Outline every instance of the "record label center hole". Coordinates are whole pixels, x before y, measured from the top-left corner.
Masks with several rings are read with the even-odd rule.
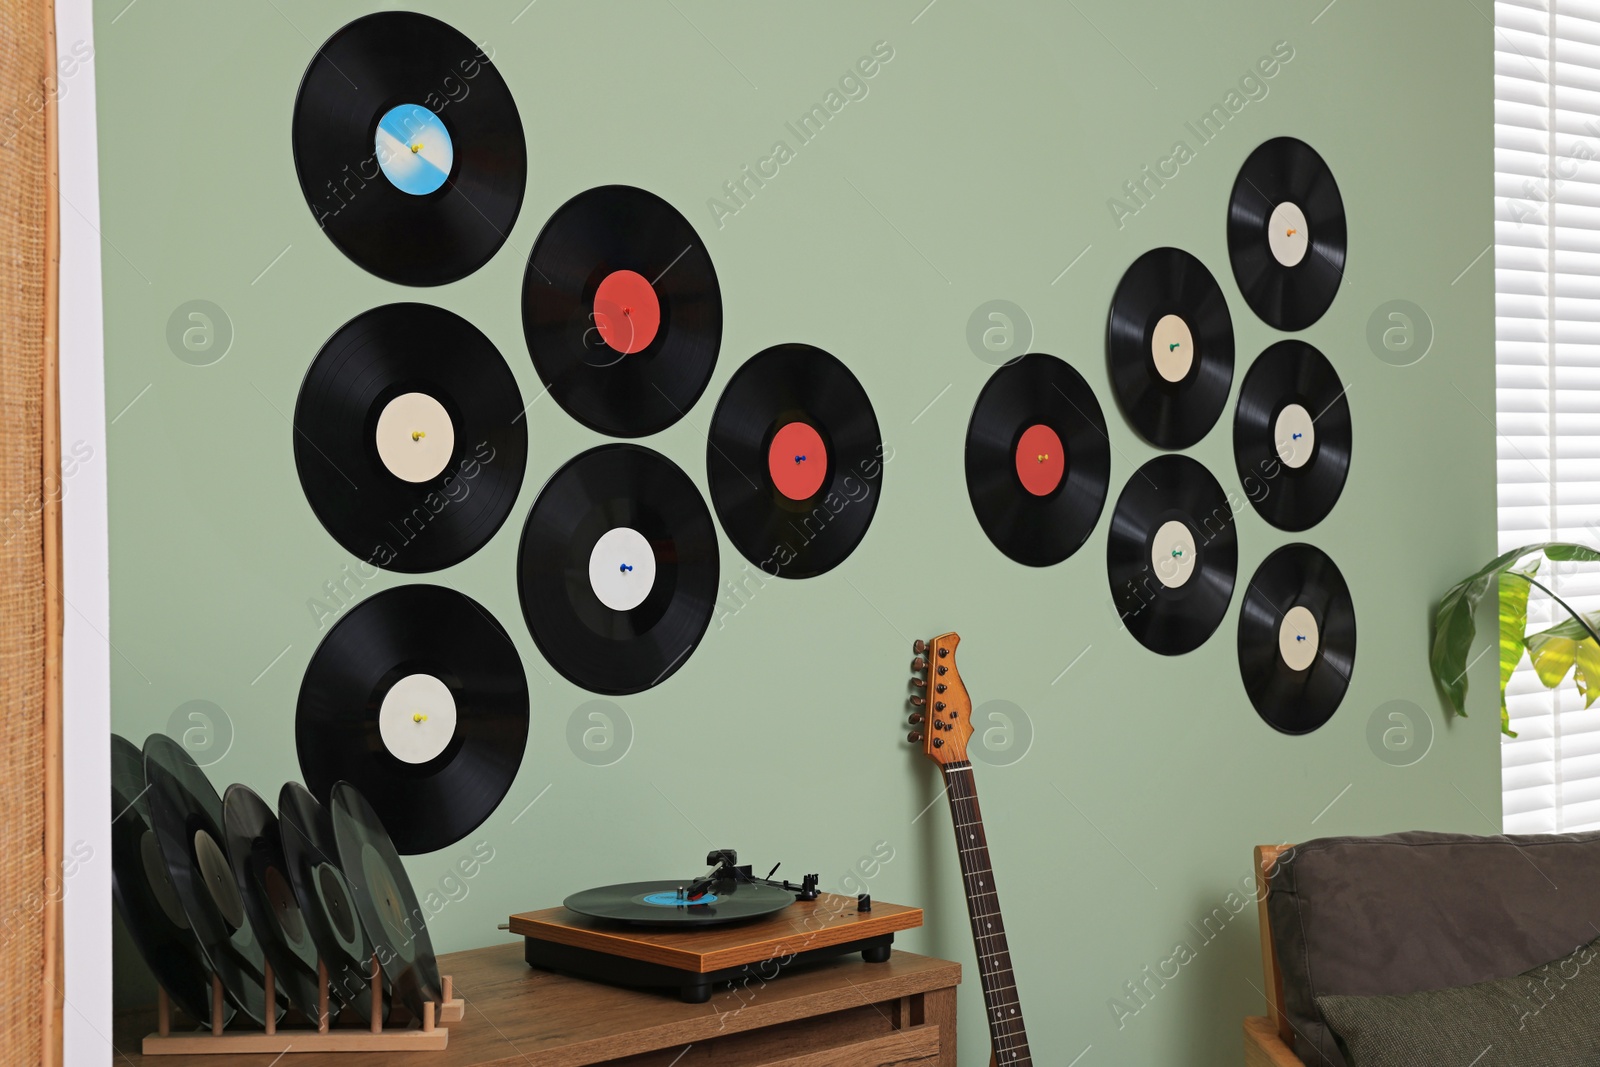
[[[406,960],[414,958],[413,937],[401,896],[392,878],[387,864],[381,855],[370,843],[363,841],[361,845],[362,873],[378,914],[384,938],[373,937],[379,948],[385,947]],[[369,935],[377,933],[369,930]]]
[[[1279,264],[1285,267],[1296,267],[1304,258],[1309,248],[1309,237],[1306,217],[1298,205],[1290,201],[1285,201],[1275,206],[1268,223],[1268,240],[1270,251]]]
[[[654,552],[648,540],[636,530],[626,527],[615,527],[598,538],[591,552],[589,566],[589,580],[596,598],[606,607],[616,611],[629,611],[643,603],[652,589],[656,574],[656,562]]]
[[[1196,552],[1196,543],[1192,532],[1186,524],[1177,520],[1169,520],[1159,527],[1153,539],[1151,553],[1152,569],[1162,585],[1168,588],[1178,588],[1187,583],[1192,576]]]
[[[1296,469],[1305,466],[1313,455],[1315,443],[1315,429],[1313,417],[1307,409],[1298,403],[1290,403],[1279,412],[1274,425],[1274,438],[1277,455],[1286,466]]]
[[[318,866],[315,873],[315,885],[325,913],[331,921],[333,931],[343,948],[352,953],[357,950],[355,919],[343,879],[339,871],[333,865],[325,863]]]
[[[660,309],[658,297],[651,283],[640,274],[631,270],[618,270],[607,275],[600,283],[595,293],[592,317],[593,326],[607,346],[625,355],[639,352],[648,347],[655,338],[660,326]]]
[[[421,196],[435,192],[448,181],[453,165],[453,142],[442,120],[429,108],[416,104],[402,104],[388,110],[379,121],[374,137],[374,150],[381,171],[394,187],[407,194]]]
[[[448,467],[454,451],[454,424],[444,406],[434,397],[422,392],[410,392],[395,397],[384,406],[374,431],[375,443],[381,463],[394,476],[409,483],[425,483],[437,477]]]
[[[802,422],[790,422],[777,431],[768,450],[768,468],[774,486],[786,497],[792,500],[805,500],[814,496],[822,486],[828,466],[828,458],[821,436],[814,427]]]
[[[146,830],[141,836],[139,844],[140,856],[149,886],[162,911],[175,927],[186,930],[190,928],[186,914],[171,882],[169,871],[159,849],[159,844],[153,831]]]
[[[1319,644],[1319,630],[1315,616],[1306,607],[1297,605],[1285,613],[1279,627],[1279,649],[1281,657],[1290,670],[1303,671],[1312,665],[1316,658]]]
[[[280,930],[295,946],[306,944],[306,928],[291,886],[277,867],[267,867],[262,876],[266,897],[277,919]]]
[[[1151,345],[1151,356],[1158,374],[1167,382],[1176,383],[1186,378],[1191,370],[1195,357],[1193,334],[1184,319],[1175,314],[1165,314],[1158,320],[1152,332]]]
[[[195,830],[193,840],[194,854],[208,894],[230,928],[236,930],[244,926],[245,918],[242,900],[230,865],[221,847],[206,830]]]
[[[380,736],[388,752],[397,759],[410,764],[428,763],[444,751],[454,736],[457,718],[457,707],[449,687],[437,677],[424,673],[416,673],[401,678],[392,685],[381,701],[378,716]]]
[[[1061,483],[1065,472],[1065,455],[1062,441],[1054,429],[1041,423],[1031,425],[1024,430],[1017,443],[1014,460],[1017,476],[1025,490],[1035,496],[1046,496],[1054,492]]]

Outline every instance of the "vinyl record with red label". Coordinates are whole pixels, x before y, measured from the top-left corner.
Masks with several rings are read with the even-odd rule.
[[[640,437],[659,432],[682,418],[703,393],[714,369],[722,333],[722,309],[717,277],[706,248],[689,222],[665,200],[642,189],[617,185],[586,190],[555,210],[532,247],[523,283],[522,306],[525,336],[535,368],[554,400],[573,417],[593,430],[616,437]]]
[[[386,589],[349,608],[320,643],[305,671],[296,714],[295,736],[300,765],[309,790],[321,800],[340,779],[355,784],[379,812],[398,849],[407,854],[431,852],[461,840],[491,814],[508,791],[521,764],[529,729],[529,696],[521,659],[507,633],[482,604],[451,588],[419,584]]]
[[[527,424],[516,380],[491,341],[464,318],[430,304],[402,303],[382,306],[360,314],[337,330],[314,359],[302,383],[293,417],[295,463],[306,498],[323,526],[346,550],[373,566],[405,573],[431,572],[463,561],[484,545],[508,518],[521,487],[527,455]]]
[[[1225,297],[1211,273],[1200,260],[1178,248],[1154,248],[1134,261],[1116,287],[1108,317],[1107,342],[1110,380],[1121,408],[1138,433],[1153,445],[1168,449],[1184,449],[1198,442],[1213,426],[1225,407],[1233,375],[1234,335]]]
[[[1339,499],[1350,469],[1352,442],[1351,418],[1345,387],[1331,363],[1320,351],[1303,341],[1292,339],[1273,344],[1254,361],[1243,379],[1237,403],[1233,439],[1237,469],[1247,497],[1266,520],[1282,530],[1305,530],[1324,519]]]
[[[707,467],[712,501],[726,534],[743,555],[770,576],[808,579],[831,569],[844,560],[864,538],[878,504],[883,470],[883,444],[870,399],[850,369],[830,353],[806,344],[782,344],[757,353],[735,372],[717,405],[708,434]]]
[[[438,285],[465,277],[489,260],[507,238],[519,213],[526,181],[527,155],[521,122],[512,94],[494,64],[468,37],[442,21],[416,12],[384,11],[359,18],[340,29],[319,48],[306,71],[295,103],[291,130],[295,165],[303,194],[321,230],[355,263],[379,277],[405,285]]]
[[[681,667],[700,641],[712,617],[720,578],[716,533],[705,502],[689,477],[667,458],[642,446],[612,443],[582,453],[557,470],[539,493],[524,527],[518,560],[519,592],[524,616],[541,653],[563,676],[586,689],[605,694],[635,693],[660,683]]]
[[[1356,650],[1356,616],[1348,587],[1335,563],[1318,548],[1304,543],[1284,546],[1267,557],[1251,579],[1242,601],[1238,630],[1238,657],[1245,690],[1262,719],[1283,733],[1304,734],[1319,728],[1335,713],[1352,679]]]
[[[1162,455],[1144,464],[1129,478],[1114,509],[1107,541],[1107,567],[1114,605],[1126,629],[1144,646],[1163,655],[1182,655],[1200,646],[1217,629],[1230,603],[1237,570],[1237,533],[1229,500],[1221,486],[1203,465],[1184,455]]]
[[[977,519],[992,542],[1011,559],[1030,566],[1048,566],[1064,560],[1082,546],[1099,519],[1109,489],[1110,445],[1102,410],[1091,388],[1072,366],[1053,356],[1034,352],[996,370],[980,393],[968,425],[965,458],[967,489]]]
[[[1280,330],[1297,331],[1315,323],[1330,306],[1340,286],[1346,265],[1347,241],[1345,212],[1339,188],[1324,159],[1307,144],[1290,136],[1268,140],[1253,151],[1242,166],[1229,199],[1227,229],[1229,253],[1235,279],[1249,306],[1268,324]]]

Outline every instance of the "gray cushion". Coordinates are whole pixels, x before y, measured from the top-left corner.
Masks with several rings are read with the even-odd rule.
[[[1455,987],[1518,975],[1589,943],[1600,929],[1600,833],[1506,837],[1411,832],[1378,837],[1323,838],[1299,845],[1278,864],[1271,880],[1268,912],[1284,986],[1284,1007],[1295,1032],[1295,1051],[1308,1067],[1345,1067],[1345,1061],[1314,1003],[1323,995],[1395,995]]]
[[[1591,1067],[1600,1057],[1600,977],[1596,941],[1564,957],[1515,977],[1448,989],[1399,995],[1317,997],[1315,1003],[1334,1032],[1350,1067]]]

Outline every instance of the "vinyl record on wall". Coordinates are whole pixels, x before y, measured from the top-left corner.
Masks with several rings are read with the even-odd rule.
[[[1234,520],[1226,493],[1205,467],[1184,455],[1163,455],[1146,463],[1128,479],[1114,510],[1107,542],[1107,566],[1113,601],[1125,627],[1143,646],[1168,656],[1186,653],[1201,645],[1221,623],[1230,601],[1237,569],[1237,541]]]
[[[526,341],[539,377],[559,405],[585,426],[613,437],[640,437],[658,432],[679,420],[696,403],[711,378],[720,345],[722,326],[720,289],[709,254],[691,224],[665,200],[642,189],[615,185],[586,190],[559,207],[543,227],[531,251],[521,296]]]
[[[227,855],[222,801],[202,770],[177,741],[159,733],[147,739],[143,752],[149,802],[155,836],[183,916],[201,948],[210,970],[218,977],[229,1002],[259,1026],[281,1014],[281,1005],[267,1003],[264,987],[264,955],[240,895]]]
[[[877,506],[882,476],[883,443],[870,399],[848,366],[827,352],[806,344],[783,344],[765,350],[746,361],[732,376],[712,416],[707,448],[707,470],[712,502],[726,533],[739,551],[767,575],[806,579],[824,573],[843,561],[864,538]]]
[[[1231,320],[1221,289],[1202,262],[1179,248],[1156,248],[1139,257],[1125,272],[1114,293],[1108,318],[1107,347],[1111,384],[1124,413],[1141,437],[1164,449],[1186,448],[1200,440],[1216,422],[1226,403],[1233,375],[1234,341]]]
[[[506,521],[520,490],[527,456],[527,425],[516,380],[492,343],[467,320],[434,305],[400,302],[362,313],[337,330],[314,359],[302,383],[293,416],[295,461],[302,488],[318,520],[345,549],[374,566],[405,573],[431,572],[463,561],[484,545]]]
[[[1342,282],[1347,252],[1346,220],[1338,185],[1323,158],[1304,141],[1282,136],[1259,145],[1243,163],[1228,203],[1228,244],[1234,276],[1247,303],[1266,323],[1280,330],[1297,331],[1315,323],[1330,306]]]
[[[521,659],[507,633],[482,605],[455,590],[433,585],[404,585],[379,592],[347,610],[321,642],[306,669],[299,696],[295,732],[300,765],[309,791],[324,799],[336,781],[350,781],[369,799],[403,854],[431,852],[461,840],[493,812],[511,786],[521,762],[529,730],[529,696]]]
[[[124,926],[159,985],[167,991],[174,1005],[195,1020],[211,1020],[211,971],[207,957],[187,920],[156,838],[147,791],[143,754],[123,736],[111,735],[111,832],[113,897]],[[223,1022],[233,1018],[233,1007],[224,1003]]]
[[[1264,721],[1286,734],[1303,734],[1319,728],[1333,715],[1346,692],[1353,672],[1356,650],[1356,619],[1351,595],[1339,569],[1325,553],[1309,544],[1291,544],[1274,551],[1258,568],[1243,596],[1238,629],[1238,656],[1244,688]]]
[[[1092,389],[1074,368],[1054,356],[1034,352],[996,369],[978,396],[966,433],[965,466],[968,494],[979,523],[994,544],[1011,559],[1030,566],[1048,566],[1064,560],[1082,546],[1101,516],[1109,486],[1110,444],[1102,411]]]
[[[561,674],[580,686],[604,694],[634,693],[659,684],[683,665],[702,637],[711,619],[719,582],[718,546],[710,513],[690,478],[672,462],[649,448],[615,443],[586,451],[559,468],[538,494],[524,527],[518,560],[519,592],[525,619],[542,654]]]
[[[356,19],[331,36],[312,59],[298,91],[292,119],[293,152],[301,189],[321,230],[355,263],[377,276],[406,285],[438,285],[465,277],[489,260],[505,241],[518,215],[526,181],[527,157],[521,121],[511,93],[496,67],[468,37],[438,19],[413,12],[383,11]]]
[[[1293,338],[1272,345],[1258,357],[1244,377],[1237,404],[1234,428],[1234,453],[1241,482],[1255,509],[1272,525],[1292,532],[1307,529],[1325,518],[1339,498],[1350,468],[1352,440],[1351,418],[1345,388],[1332,364],[1315,347]]]

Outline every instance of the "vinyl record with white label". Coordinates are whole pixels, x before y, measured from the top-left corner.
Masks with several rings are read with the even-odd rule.
[[[1237,404],[1233,435],[1236,465],[1245,494],[1265,520],[1282,530],[1305,530],[1325,518],[1340,497],[1350,468],[1352,441],[1351,418],[1345,388],[1332,364],[1314,346],[1292,338],[1272,345],[1257,358],[1244,377]]]
[[[1237,541],[1234,519],[1226,493],[1206,468],[1186,455],[1164,455],[1147,462],[1130,476],[1114,508],[1107,540],[1107,563],[1113,603],[1127,631],[1149,649],[1168,656],[1186,653],[1204,643],[1222,621],[1230,602],[1237,569]]]
[[[300,765],[309,791],[325,803],[333,783],[345,779],[361,790],[379,813],[401,853],[414,854],[434,851],[456,842],[480,825],[506,795],[520,766],[529,731],[529,693],[521,659],[507,633],[484,607],[458,591],[434,585],[405,585],[382,591],[351,607],[324,637],[307,666],[300,692],[294,732]]]
[[[1243,163],[1229,199],[1227,233],[1233,275],[1248,305],[1269,325],[1284,331],[1300,331],[1320,319],[1338,293],[1346,265],[1347,244],[1346,221],[1339,187],[1323,158],[1306,143],[1291,137],[1279,137],[1259,145]]]
[[[1233,376],[1234,336],[1226,300],[1214,277],[1201,261],[1181,249],[1166,247],[1145,252],[1126,270],[1115,291],[1108,316],[1107,345],[1110,381],[1120,406],[1137,432],[1149,442],[1164,449],[1183,449],[1199,441],[1217,421],[1225,406]]]
[[[706,456],[711,499],[724,530],[737,549],[767,575],[798,579],[819,576],[841,563],[864,539],[880,498],[884,448],[872,403],[855,375],[836,356],[810,345],[790,343],[766,349],[746,361],[730,379],[711,419]]]
[[[321,230],[359,266],[384,279],[406,285],[439,285],[466,276],[488,261],[507,239],[520,210],[528,166],[523,130],[511,91],[489,57],[464,34],[437,18],[409,11],[382,11],[353,20],[324,41],[306,70],[294,107],[291,129],[295,166],[305,198]]]
[[[376,567],[404,573],[431,572],[463,561],[484,545],[508,518],[521,487],[527,454],[527,423],[517,382],[492,342],[464,318],[434,305],[401,302],[362,312],[335,332],[311,364],[301,386],[293,417],[295,463],[306,499],[325,528],[348,552]]]
[[[523,613],[538,647],[553,667],[574,683],[604,695],[634,693],[659,684],[682,666],[701,639],[712,617],[718,591],[719,553],[711,515],[694,483],[672,461],[646,447],[612,443],[586,451],[559,468],[538,494],[524,527],[518,561],[519,590]]]
[[[1261,718],[1280,732],[1304,735],[1323,725],[1336,711],[1351,681],[1356,653],[1356,619],[1350,592],[1336,564],[1317,547],[1300,543],[1284,546],[1267,557],[1251,579],[1242,601],[1238,631],[1238,659],[1245,689]]]

